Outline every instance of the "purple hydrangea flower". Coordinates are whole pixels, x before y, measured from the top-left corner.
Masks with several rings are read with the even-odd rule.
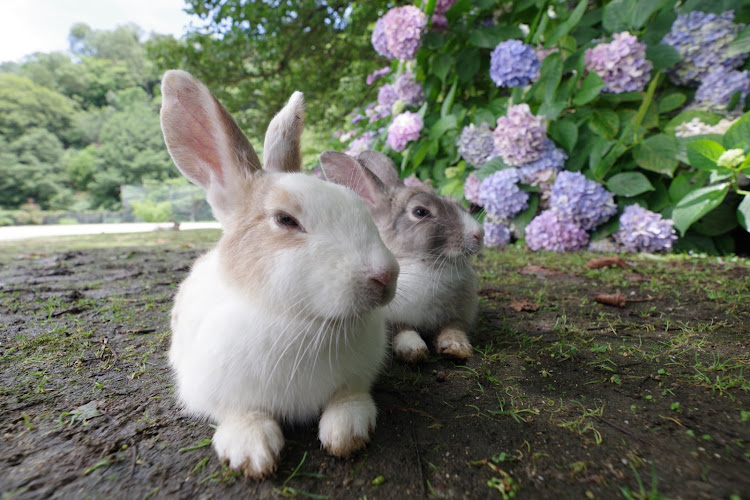
[[[553,210],[545,210],[535,217],[525,228],[526,242],[530,249],[534,251],[543,250],[557,252],[562,252],[582,249],[588,244],[589,236],[586,231],[573,221],[562,217]]]
[[[678,238],[673,227],[673,221],[669,219],[663,219],[661,215],[650,211],[636,204],[626,206],[620,218],[620,228],[613,235],[615,241],[631,252],[652,252],[668,251],[672,249],[672,245]]]
[[[377,70],[370,74],[366,76],[366,84],[369,85],[386,75],[390,70],[390,66],[386,66],[382,68]]]
[[[547,139],[541,157],[535,161],[523,164],[520,168],[522,178],[524,183],[530,183],[529,181],[537,172],[550,170],[554,171],[558,171],[563,169],[568,156],[564,150],[556,147],[553,141]]]
[[[479,200],[479,194],[481,182],[477,176],[472,172],[466,179],[464,185],[464,196],[466,200],[476,205],[480,205]]]
[[[361,135],[353,140],[352,141],[344,152],[349,155],[355,157],[360,153],[366,150],[371,149],[372,144],[376,138],[377,134],[375,131],[366,131]]]
[[[483,224],[484,232],[484,245],[491,247],[504,247],[511,241],[511,232],[507,225],[497,222],[489,220],[485,220]]]
[[[415,81],[413,73],[404,73],[395,82],[394,86],[399,99],[407,106],[421,106],[425,100],[423,89],[421,84]]]
[[[613,41],[609,43],[601,43],[591,49],[587,49],[585,53],[585,66],[588,71],[598,74],[604,82],[603,92],[615,93],[632,92],[639,92],[643,90],[648,82],[653,64],[646,59],[646,45],[639,42],[636,37],[627,32],[613,34]]]
[[[417,140],[423,127],[423,121],[419,114],[407,111],[396,116],[388,129],[387,144],[394,150],[399,152],[404,150],[408,142]]]
[[[487,213],[501,220],[510,219],[523,210],[528,206],[529,194],[519,188],[517,184],[520,180],[520,173],[518,169],[514,168],[508,168],[495,172],[487,177],[481,182],[478,199],[479,199],[479,204],[483,205]]]
[[[434,14],[444,14],[455,4],[457,0],[437,0],[435,6],[434,10]]]
[[[559,173],[552,188],[550,202],[551,209],[563,218],[575,221],[583,230],[590,230],[605,222],[617,212],[617,207],[614,201],[614,196],[601,185],[594,181],[587,179],[582,173],[564,171]]]
[[[381,86],[378,92],[378,105],[388,109],[390,112],[390,109],[399,97],[398,93],[396,89],[392,84],[386,84]]]
[[[506,116],[498,118],[496,128],[493,134],[495,147],[506,163],[512,166],[517,166],[536,161],[541,158],[547,146],[546,125],[544,118],[533,115],[527,104],[520,104],[509,107]]]
[[[393,59],[394,55],[389,51],[385,31],[385,26],[382,18],[379,18],[377,21],[371,37],[371,42],[376,52],[381,55],[389,59]]]
[[[433,14],[432,19],[432,23],[431,27],[432,31],[437,32],[443,32],[447,31],[449,26],[447,17],[442,14]]]
[[[725,70],[721,68],[710,72],[704,77],[695,94],[695,100],[701,108],[711,111],[726,111],[731,101],[733,95],[739,91],[740,97],[736,110],[742,110],[747,96],[750,92],[750,71]]]
[[[733,23],[734,11],[727,11],[719,15],[712,13],[706,13],[699,11],[693,11],[686,14],[680,14],[673,24],[669,33],[662,39],[662,43],[668,44],[676,49],[683,59],[668,71],[671,79],[676,85],[698,85],[701,79],[711,70],[720,66],[728,70],[740,67],[745,61],[747,54],[740,54],[732,57],[728,57],[728,46],[735,38],[744,25]]]
[[[459,154],[473,167],[478,168],[494,156],[494,141],[493,134],[488,124],[483,123],[476,127],[472,124],[463,128],[462,132],[457,143]]]
[[[404,185],[408,187],[425,187],[429,186],[429,181],[425,182],[419,179],[416,174],[412,174],[403,180]]]
[[[426,15],[417,7],[410,5],[392,8],[383,17],[383,27],[388,51],[396,58],[406,60],[410,60],[414,58],[422,43],[422,34],[427,22]]]
[[[533,48],[518,40],[507,40],[498,44],[491,54],[490,69],[490,76],[498,87],[518,87],[527,85],[539,77],[541,64]]]

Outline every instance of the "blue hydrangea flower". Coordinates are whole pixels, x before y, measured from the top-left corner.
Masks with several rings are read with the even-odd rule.
[[[669,219],[663,219],[661,215],[650,211],[636,204],[626,206],[620,218],[620,227],[613,235],[615,241],[629,251],[634,252],[652,252],[668,251],[672,249],[672,244],[678,239],[673,226],[673,221]]]
[[[513,166],[518,166],[533,162],[541,158],[547,148],[546,122],[543,117],[538,117],[532,114],[527,104],[520,104],[509,107],[506,116],[498,118],[496,128],[493,133],[495,148],[506,164]]]
[[[481,182],[479,193],[479,204],[484,206],[485,211],[489,214],[499,219],[503,220],[510,219],[523,210],[528,206],[529,194],[519,188],[517,184],[520,180],[520,173],[518,169],[514,168],[507,168],[493,173]]]
[[[572,251],[582,249],[588,244],[589,238],[588,233],[575,222],[561,216],[553,210],[545,210],[531,220],[525,229],[526,243],[532,251],[546,250],[560,253],[567,251]]]
[[[545,170],[562,170],[568,157],[565,151],[560,148],[556,147],[553,141],[547,140],[544,145],[544,149],[541,156],[535,161],[523,164],[520,168],[523,182],[528,184],[531,178],[538,172]]]
[[[388,129],[387,140],[387,144],[394,150],[399,152],[404,150],[408,142],[418,139],[423,126],[423,121],[419,114],[407,111],[396,116]]]
[[[484,245],[491,247],[504,247],[511,241],[511,232],[507,225],[487,219],[483,222],[484,234]]]
[[[507,40],[498,44],[491,54],[490,69],[490,76],[498,87],[519,87],[527,85],[539,78],[541,64],[533,48],[518,40]]]
[[[720,68],[708,73],[703,79],[695,94],[695,100],[699,107],[708,111],[718,112],[722,112],[727,110],[732,98],[735,93],[740,92],[740,98],[734,110],[740,111],[744,108],[744,104],[747,96],[750,92],[750,71],[727,70]]]
[[[732,42],[744,25],[733,23],[734,11],[727,11],[719,15],[697,11],[693,11],[686,14],[680,14],[673,24],[669,33],[661,41],[675,48],[683,59],[669,70],[669,74],[672,81],[678,85],[688,85],[697,86],[706,73],[720,66],[728,70],[740,67],[745,61],[747,54],[742,54],[731,57],[728,56],[728,46]]]
[[[458,151],[462,158],[472,166],[478,168],[494,156],[494,141],[493,134],[488,124],[482,123],[479,127],[475,127],[474,124],[464,127],[460,136],[457,142]]]
[[[575,221],[583,230],[590,230],[605,222],[617,212],[617,207],[612,193],[608,192],[603,186],[586,178],[583,174],[576,172],[563,171],[558,174],[551,191],[550,205],[551,209],[563,218]]]
[[[613,34],[613,41],[609,43],[601,43],[591,49],[587,49],[585,53],[585,66],[588,71],[598,74],[604,82],[603,92],[613,93],[634,92],[639,92],[643,90],[648,82],[653,64],[646,59],[646,45],[639,42],[636,37],[627,32]]]
[[[423,89],[421,84],[415,81],[414,75],[410,73],[403,73],[396,81],[394,85],[398,97],[405,105],[417,107],[422,105],[425,100]]]
[[[418,8],[412,5],[392,8],[383,16],[383,27],[388,51],[396,58],[406,60],[412,60],[421,46],[422,40],[422,35],[427,22],[427,16]]]

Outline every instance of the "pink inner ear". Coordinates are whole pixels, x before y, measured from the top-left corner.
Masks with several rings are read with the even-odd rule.
[[[342,153],[334,152],[326,152],[321,155],[321,164],[326,177],[330,179],[334,182],[345,186],[352,190],[370,206],[375,208],[380,203],[381,199],[378,189],[375,183],[379,182],[357,162],[357,160]]]
[[[212,121],[207,109],[199,102],[200,98],[194,88],[182,92],[178,90],[176,98],[182,112],[178,114],[178,119],[182,120],[181,124],[186,142],[185,154],[189,155],[193,154],[197,155],[199,162],[186,158],[184,164],[197,164],[190,174],[201,186],[208,187],[211,180],[210,170],[214,173],[220,184],[224,185],[224,178],[217,141],[216,132],[211,126]],[[205,164],[211,169],[200,168]]]

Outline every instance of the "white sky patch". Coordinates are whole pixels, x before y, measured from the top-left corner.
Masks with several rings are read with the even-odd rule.
[[[82,22],[97,30],[111,30],[122,24],[136,23],[144,32],[143,41],[152,33],[171,34],[178,38],[185,32],[191,21],[198,23],[198,18],[189,16],[183,12],[185,5],[184,0],[3,0],[0,16],[0,62],[17,61],[35,52],[67,51],[70,28],[76,23]]]

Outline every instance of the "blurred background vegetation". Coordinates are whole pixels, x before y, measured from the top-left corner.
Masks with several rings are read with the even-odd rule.
[[[71,26],[68,53],[35,53],[20,62],[0,64],[0,192],[0,224],[55,222],[96,222],[90,218],[72,218],[65,214],[122,210],[143,220],[206,218],[208,214],[195,204],[195,193],[172,164],[162,138],[159,122],[160,76],[168,68],[184,68],[205,82],[236,118],[256,148],[260,151],[266,124],[294,90],[304,91],[308,105],[307,132],[304,139],[306,165],[311,165],[329,140],[331,131],[352,108],[374,100],[373,89],[365,84],[365,76],[383,63],[374,59],[369,37],[375,21],[392,3],[379,1],[357,2],[302,0],[291,3],[265,0],[186,0],[186,11],[201,21],[181,39],[162,35],[147,36],[135,25],[123,25],[112,31],[93,30],[84,23]]]

